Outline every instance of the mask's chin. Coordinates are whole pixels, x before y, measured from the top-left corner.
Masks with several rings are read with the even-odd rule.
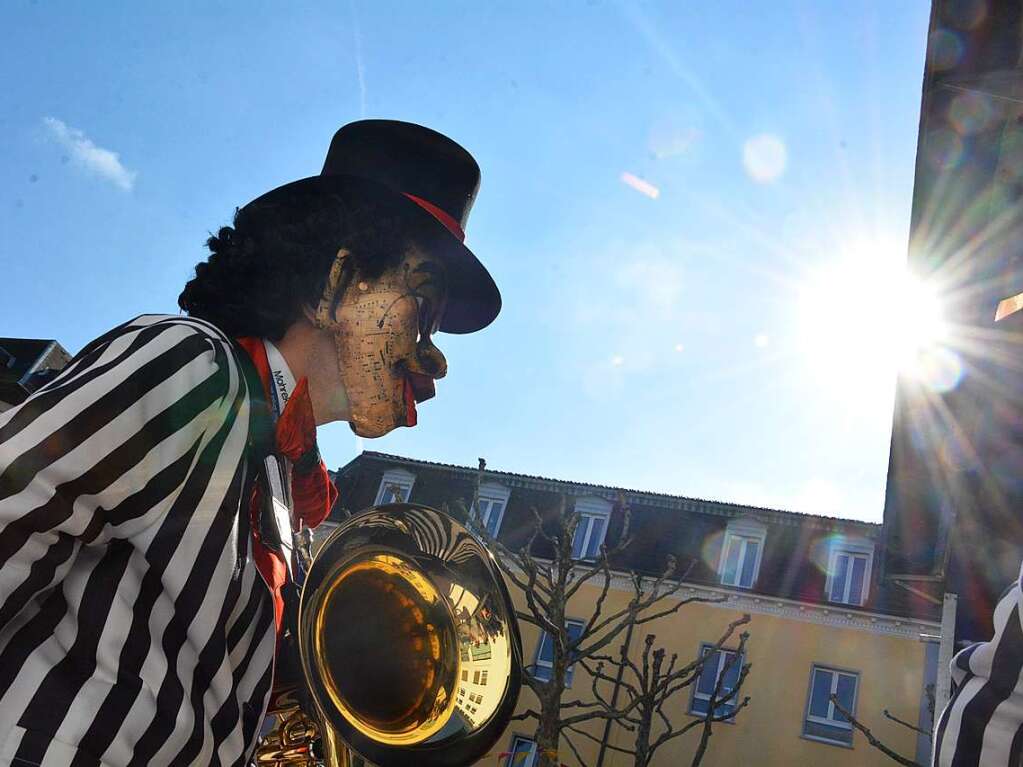
[[[364,408],[359,408],[355,402],[350,401],[351,415],[348,425],[357,436],[365,438],[375,438],[383,436],[397,428],[405,426],[412,427],[417,424],[417,415],[415,397],[412,385],[407,378],[404,378],[399,390],[387,399]]]

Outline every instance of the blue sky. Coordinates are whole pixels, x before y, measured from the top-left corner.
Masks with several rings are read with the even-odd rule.
[[[493,272],[506,308],[493,326],[476,335],[439,337],[451,372],[420,412],[420,425],[361,445],[343,423],[321,429],[321,448],[330,466],[343,464],[364,447],[464,465],[483,455],[497,469],[866,519],[881,519],[895,368],[880,349],[885,329],[859,329],[860,316],[874,316],[906,248],[929,3],[925,2],[612,2],[428,3],[340,0],[328,3],[214,2],[138,3],[9,2],[0,11],[0,246],[4,277],[0,335],[56,338],[72,352],[106,329],[141,312],[176,312],[176,296],[204,251],[206,233],[229,221],[233,209],[276,185],[317,172],[334,129],[361,116],[414,120],[446,133],[471,150],[483,168],[483,185],[468,227],[468,243]]]

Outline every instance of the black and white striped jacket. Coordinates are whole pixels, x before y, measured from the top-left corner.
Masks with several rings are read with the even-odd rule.
[[[999,600],[994,613],[994,636],[990,641],[974,644],[956,653],[950,670],[957,689],[939,719],[935,734],[933,765],[937,767],[1019,767],[1023,758],[1023,568],[1020,575]]]
[[[251,557],[248,491],[252,477],[246,449],[250,426],[249,388],[231,340],[210,324],[186,317],[150,315],[126,323],[87,346],[58,377],[20,406],[0,415],[0,765],[243,765],[254,745],[272,683],[275,637],[271,597]]]

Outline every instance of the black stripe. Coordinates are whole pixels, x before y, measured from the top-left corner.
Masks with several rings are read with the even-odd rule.
[[[1018,682],[1023,664],[1023,631],[1020,624],[1019,607],[1017,603],[1013,608],[1005,624],[1003,632],[998,638],[989,676],[982,687],[964,707],[953,760],[953,767],[976,767],[979,763],[984,733],[998,705],[1010,697]]]
[[[939,764],[940,758],[942,744],[953,707],[959,696],[966,687],[968,682],[974,678],[973,674],[968,672],[958,687],[954,690],[948,702],[943,710],[940,714],[935,730],[932,760],[933,764]],[[962,651],[971,653],[980,645],[975,645]]]
[[[152,476],[141,489],[123,499],[106,513],[107,521],[113,528],[125,523],[143,516],[161,503],[186,480],[190,467],[204,437],[199,436],[188,449],[177,459]]]
[[[68,607],[60,584],[48,596],[37,613],[12,636],[0,654],[0,695],[10,689],[29,656],[47,639],[51,637],[54,630],[65,614]]]
[[[156,716],[136,743],[130,765],[149,765],[161,747],[174,731],[175,725],[174,715],[161,717],[160,712],[178,712],[184,697],[184,691],[176,669],[178,654],[188,639],[188,626],[201,605],[213,572],[232,528],[232,521],[237,516],[238,505],[236,499],[232,503],[224,502],[218,508],[192,568],[175,603],[173,613],[162,638],[161,647],[167,662],[167,670],[156,697]],[[207,483],[225,442],[235,422],[241,401],[245,398],[243,386],[231,408],[229,417],[214,439],[210,441],[200,458],[198,467],[208,468],[203,485]],[[198,496],[188,508],[195,509],[199,501]]]
[[[248,603],[257,607],[262,607],[260,620],[253,633],[252,638],[241,660],[233,670],[232,694],[225,700],[221,707],[211,720],[210,725],[215,741],[220,744],[239,722],[238,687],[252,661],[252,658],[265,636],[265,632],[270,629],[265,618],[272,615],[272,608],[269,612],[265,606],[270,603],[263,582],[258,577]],[[241,636],[235,640],[235,646]],[[232,645],[227,653],[234,649]]]
[[[263,706],[273,680],[273,666],[268,665],[245,706],[243,714],[243,738],[249,752],[253,749],[262,719]],[[257,630],[259,636],[272,629],[274,622],[274,612],[272,603],[268,600],[263,603],[262,615]],[[259,644],[254,636],[253,644]]]
[[[189,423],[199,414],[223,396],[227,387],[228,370],[220,369],[150,421],[112,452],[101,459],[83,474],[56,487],[52,495],[45,503],[6,526],[0,533],[0,566],[22,548],[32,535],[59,528],[73,513],[75,500],[81,495],[90,495],[98,493],[144,459],[152,447]],[[103,527],[102,508],[97,507],[87,529],[88,534],[95,535]],[[11,463],[8,471],[18,477],[19,464],[26,454]],[[12,479],[7,485],[20,484],[17,479]],[[88,543],[88,536],[83,532],[82,539]]]
[[[56,541],[48,547],[46,554],[32,563],[28,576],[10,592],[0,608],[0,632],[22,610],[31,598],[51,585],[58,567],[69,559],[75,550],[75,538],[58,532]]]
[[[211,343],[199,336],[188,336],[171,348],[132,371],[125,379],[96,401],[76,414],[65,424],[13,460],[0,476],[0,501],[14,495],[29,485],[39,472],[79,446],[125,411],[134,406],[145,394],[201,356],[212,351]]]
[[[972,680],[975,676],[970,669],[969,660],[981,646],[980,642],[964,649],[954,656],[952,662],[958,668],[962,670],[964,675],[959,685],[954,685],[949,700],[939,718],[938,724],[935,730],[935,754],[932,761],[937,764],[937,759],[954,703],[967,687],[967,683]]]
[[[263,591],[262,598],[259,603],[261,607],[261,617],[253,633],[252,638],[242,659],[233,669],[231,691],[209,723],[214,744],[211,765],[219,765],[221,760],[215,750],[241,723],[244,743],[247,750],[250,742],[244,735],[246,718],[258,718],[258,714],[262,707],[262,698],[254,695],[242,704],[243,715],[239,717],[239,699],[241,694],[239,687],[252,662],[253,656],[269,632],[273,635],[273,611],[271,601],[266,597],[264,584],[260,581],[256,586],[258,590]],[[260,686],[267,677],[272,677],[272,666],[268,664],[260,677]],[[258,705],[252,701],[259,701]]]
[[[167,326],[151,326],[141,330],[125,350],[112,360],[96,367],[91,367],[106,349],[107,344],[97,347],[86,354],[84,349],[80,365],[83,372],[78,376],[76,372],[68,376],[63,372],[59,377],[29,398],[0,430],[0,444],[13,437],[29,426],[41,415],[56,406],[85,385],[122,364],[140,349],[166,330]],[[109,333],[110,340],[135,328],[128,328],[123,331]]]
[[[99,642],[108,623],[110,609],[134,549],[129,543],[116,542],[111,545],[89,575],[78,610],[77,633],[72,646],[61,660],[50,668],[18,722],[20,726],[48,735],[55,735],[81,689],[96,671]],[[17,752],[18,757],[30,762],[42,762],[46,750],[37,753],[38,743],[24,742]]]
[[[256,611],[264,598],[268,598],[266,586],[261,577],[256,575],[250,595],[242,612],[234,622],[227,630],[227,650],[228,654],[234,651],[250,624]]]
[[[1023,726],[1018,726],[1010,747],[1008,765],[1020,765],[1023,754]]]
[[[244,751],[232,765],[248,765],[249,757],[256,745],[256,739],[262,720],[263,705],[273,678],[273,666],[268,664],[247,701],[243,702],[241,721]],[[261,602],[261,612],[252,640],[240,665],[242,669],[237,678],[241,679],[251,662],[254,654],[266,632],[273,630],[274,614],[272,602],[268,599]],[[233,719],[237,722],[237,703],[238,695],[233,695],[229,702],[234,708]],[[214,719],[221,715],[219,711]],[[263,586],[261,581],[258,586]]]
[[[226,656],[226,625],[236,603],[240,592],[241,578],[233,578],[229,584],[223,603],[212,634],[199,653],[191,681],[190,699],[193,716],[193,724],[192,733],[176,757],[172,760],[172,764],[191,764],[203,745],[206,713],[204,697],[214,676],[222,665]],[[243,464],[236,471],[228,497],[240,500],[245,472]],[[233,517],[237,517],[239,506],[235,506]],[[224,541],[225,547],[231,538],[227,536]],[[214,745],[220,741],[214,738]]]
[[[207,474],[201,468],[183,489],[168,512],[154,538],[144,554],[148,566],[142,578],[139,593],[134,602],[131,625],[123,643],[119,659],[117,684],[111,689],[81,742],[83,748],[92,753],[102,754],[108,749],[142,688],[141,670],[150,649],[151,636],[150,627],[151,614],[158,599],[164,592],[162,578],[180,542],[182,534],[207,487],[213,466],[206,466]]]

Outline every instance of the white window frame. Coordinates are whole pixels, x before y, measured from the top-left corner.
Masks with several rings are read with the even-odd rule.
[[[416,475],[403,469],[390,469],[383,474],[374,505],[380,505],[385,503],[385,497],[390,487],[396,485],[402,488],[405,492],[404,500],[401,502],[408,502],[416,479]]]
[[[552,675],[553,667],[553,663],[542,659],[542,651],[545,641],[553,642],[552,635],[544,629],[537,644],[537,648],[533,667],[535,676],[545,681],[549,681]],[[574,675],[574,663],[570,663],[566,668],[565,677],[565,688],[571,688]],[[566,628],[571,625],[576,625],[582,630],[585,626],[585,622],[581,620],[571,619],[565,619]],[[540,669],[544,669],[546,673],[546,677],[541,676],[538,672]]]
[[[724,534],[718,568],[720,584],[738,588],[754,588],[757,582],[765,545],[767,531],[765,526],[755,522],[744,520],[730,522]],[[751,583],[747,585],[740,583],[748,554],[748,543],[754,540],[758,545],[753,566],[753,575]],[[741,546],[735,573],[735,582],[726,582],[726,564],[729,551],[733,543]]]
[[[851,722],[843,722],[833,718],[837,711],[831,696],[837,694],[837,689],[840,676],[852,677],[855,681],[853,699],[850,712],[855,718],[856,706],[858,701],[860,674],[854,671],[835,668],[827,665],[814,663],[811,667],[811,672],[804,716],[803,737],[817,741],[851,748],[853,729]],[[818,671],[826,672],[832,674],[832,682],[828,697],[828,717],[822,717],[810,714],[815,678]],[[813,723],[850,732],[850,740],[837,740],[818,735],[807,733],[806,728],[806,722]]]
[[[855,606],[862,606],[868,600],[872,575],[872,567],[874,556],[874,545],[868,542],[843,540],[833,542],[830,548],[828,562],[827,577],[825,587],[825,599],[830,602]],[[865,559],[865,564],[863,580],[859,602],[853,602],[849,599],[852,582],[853,561],[856,557]],[[840,599],[834,599],[833,588],[838,570],[837,561],[840,555],[845,555],[849,557],[849,564],[844,591]]]
[[[740,675],[742,665],[745,661],[744,654],[732,649],[723,647],[718,649],[718,665],[715,673],[714,684],[716,689],[728,660],[729,655],[736,656]],[[706,701],[709,706],[711,695],[699,692],[699,676],[693,685],[693,694],[690,701],[689,714],[696,716],[706,716],[705,712],[695,710],[695,700]],[[716,646],[712,643],[702,643],[699,651],[701,659],[705,658]],[[732,707],[733,715],[737,706],[734,698],[732,701],[724,704],[719,700],[718,705],[727,705]],[[722,696],[727,697],[731,690],[722,689]]]
[[[536,761],[537,751],[536,742],[532,739],[525,736],[517,735],[513,736],[508,758],[506,762],[506,767],[533,767]],[[528,756],[521,763],[513,764],[513,759],[517,751],[517,747],[520,743],[524,744],[529,743]]]
[[[485,530],[490,527],[491,516],[494,512],[495,505],[499,504],[497,514],[497,519],[493,526],[492,537],[497,538],[500,531],[508,501],[510,497],[510,489],[495,483],[487,483],[480,486],[479,497],[480,502],[489,502],[485,509],[479,509],[478,522]]]
[[[575,544],[578,536],[583,535],[580,560],[591,560],[597,557],[600,547],[605,542],[610,520],[612,505],[609,501],[601,498],[581,498],[575,502],[575,511],[580,517],[572,540],[572,551],[576,548]],[[591,539],[595,520],[603,520],[604,524],[599,540]]]

